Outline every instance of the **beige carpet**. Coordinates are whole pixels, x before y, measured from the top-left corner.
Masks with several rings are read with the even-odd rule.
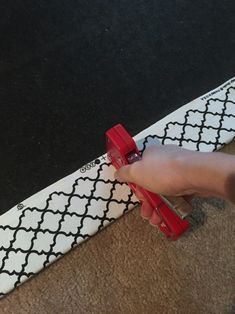
[[[235,313],[235,207],[222,201],[211,200],[207,201],[195,200],[194,230],[176,242],[170,242],[159,235],[158,231],[140,218],[137,209],[128,214],[107,228],[85,243],[78,247],[35,277],[24,284],[0,301],[0,314],[23,313],[124,313],[207,313]],[[235,142],[226,147],[226,151],[235,153]]]

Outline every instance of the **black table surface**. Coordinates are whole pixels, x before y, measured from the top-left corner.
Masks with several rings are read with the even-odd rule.
[[[0,137],[1,141],[0,158],[1,169],[0,176],[0,214],[16,204],[52,183],[74,171],[87,162],[104,152],[104,131],[118,122],[122,122],[133,135],[145,128],[179,107],[222,83],[233,76],[235,72],[235,1],[221,1],[125,0],[30,1],[6,0],[0,3],[0,106],[1,110]]]

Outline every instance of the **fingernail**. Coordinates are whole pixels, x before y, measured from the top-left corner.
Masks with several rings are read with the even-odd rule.
[[[150,217],[144,216],[141,215],[141,218],[144,220],[148,220],[149,218]]]
[[[149,223],[151,226],[156,228],[158,225],[156,224],[151,223],[151,220]]]

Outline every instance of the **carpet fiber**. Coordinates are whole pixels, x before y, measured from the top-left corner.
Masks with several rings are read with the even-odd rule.
[[[160,235],[157,230],[139,217],[138,209],[134,210],[94,237],[77,248],[14,291],[2,300],[0,304],[0,314],[23,313],[165,313],[235,313],[235,279],[234,275],[235,255],[234,227],[235,217],[235,206],[219,200],[197,200],[195,202],[194,230],[176,242],[169,242]],[[235,154],[235,142],[223,149],[227,152]]]

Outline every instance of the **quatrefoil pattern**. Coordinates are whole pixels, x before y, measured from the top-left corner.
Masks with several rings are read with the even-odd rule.
[[[177,114],[176,117],[169,122],[162,128],[156,128],[153,134],[149,134],[145,139],[143,143],[142,151],[144,150],[148,142],[152,139],[156,138],[164,144],[174,144],[188,149],[200,151],[213,151],[217,150],[227,143],[229,138],[231,141],[235,135],[235,87],[232,86],[222,93],[220,98],[210,98],[202,103],[197,109],[193,106],[183,114]]]
[[[71,175],[61,180],[14,207],[0,217],[0,298],[8,292],[66,253],[70,249],[89,238],[101,229],[138,204],[137,200],[127,186],[114,180],[113,175],[114,170],[108,161],[105,154],[80,169]],[[173,113],[140,134],[145,134],[137,137],[139,149],[143,152],[148,145],[155,144],[156,140],[160,141],[164,144],[175,144],[189,149],[203,151],[214,151],[233,139],[235,135],[235,82],[233,78],[227,88],[221,88],[216,94],[216,98],[208,97],[204,100],[198,99],[182,108],[177,112]]]

